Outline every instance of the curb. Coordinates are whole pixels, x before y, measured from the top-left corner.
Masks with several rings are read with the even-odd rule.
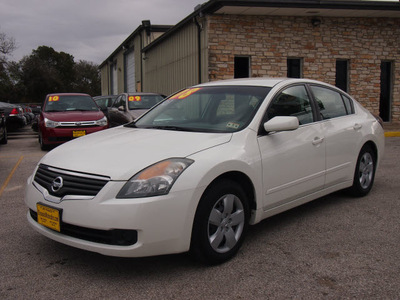
[[[389,131],[384,133],[385,137],[400,137],[400,132],[398,131]]]

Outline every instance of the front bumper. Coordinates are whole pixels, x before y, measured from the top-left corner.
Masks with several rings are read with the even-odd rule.
[[[25,201],[29,209],[27,216],[30,225],[38,232],[56,241],[78,248],[111,256],[128,257],[138,257],[167,254],[184,252],[189,250],[193,221],[197,204],[202,194],[201,190],[172,191],[167,195],[156,197],[129,199],[116,199],[115,197],[125,182],[110,181],[104,187],[92,200],[66,200],[56,203],[46,200],[43,195],[32,183],[32,176],[27,183]],[[35,219],[36,206],[39,201],[43,204],[62,209],[61,226],[61,233],[40,225]],[[129,232],[128,242],[107,242],[86,237],[82,235],[75,235],[63,231],[63,227],[76,228],[106,235],[117,233],[117,237],[114,241]]]
[[[74,135],[74,131],[84,131],[86,135],[100,131],[109,128],[106,126],[94,126],[92,127],[81,127],[83,128],[78,127],[52,128],[48,128],[42,129],[42,139],[45,144],[60,144],[71,140],[75,138]]]

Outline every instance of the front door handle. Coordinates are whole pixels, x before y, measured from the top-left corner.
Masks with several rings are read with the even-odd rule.
[[[317,145],[322,143],[324,140],[324,138],[316,137],[315,137],[312,142],[313,145]]]

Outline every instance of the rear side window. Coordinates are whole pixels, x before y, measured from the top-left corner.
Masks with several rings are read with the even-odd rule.
[[[352,114],[354,113],[354,109],[352,104],[352,100],[346,96],[344,95],[342,95],[345,105],[347,112],[347,114]]]
[[[316,86],[311,86],[311,89],[319,108],[320,115],[323,120],[339,117],[347,115],[347,110],[341,94],[333,90],[327,88]]]
[[[302,85],[297,86],[293,86],[286,89],[279,93],[272,102],[268,109],[267,114],[268,119],[271,119],[276,116],[295,116],[299,119],[299,124],[301,125],[313,122],[313,116],[311,104],[310,100],[305,87]]]

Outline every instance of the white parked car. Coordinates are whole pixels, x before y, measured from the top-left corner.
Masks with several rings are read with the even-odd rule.
[[[67,245],[112,256],[137,257],[190,251],[198,258],[210,263],[220,263],[233,257],[241,246],[249,224],[255,224],[266,218],[338,190],[347,188],[356,196],[366,195],[373,185],[375,172],[384,151],[384,131],[377,119],[347,94],[332,86],[316,81],[300,79],[268,79],[258,78],[205,83],[182,91],[170,97],[149,111],[135,122],[79,138],[56,148],[43,157],[27,183],[25,201],[29,209],[27,217],[31,226],[45,236]]]

